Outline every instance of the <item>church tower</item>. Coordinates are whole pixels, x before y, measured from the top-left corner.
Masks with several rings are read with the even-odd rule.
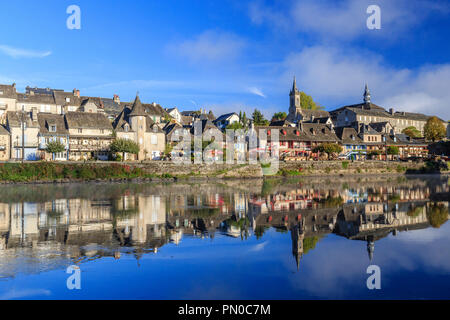
[[[296,83],[296,79],[294,75],[293,87],[290,93],[290,106],[289,110],[290,114],[291,112],[295,114],[296,113],[301,109],[300,95],[300,91],[298,89]]]
[[[290,105],[289,110],[288,121],[295,122],[296,122],[298,117],[297,116],[301,111],[301,107],[300,92],[297,87],[296,83],[296,79],[294,75],[294,79],[292,88],[289,95],[290,97]]]

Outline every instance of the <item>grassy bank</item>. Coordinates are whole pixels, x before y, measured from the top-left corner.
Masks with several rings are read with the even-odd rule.
[[[181,167],[166,163],[136,164],[101,163],[61,163],[38,162],[34,163],[0,163],[0,182],[6,183],[10,182],[15,183],[50,182],[56,181],[65,182],[77,181],[139,179],[170,180],[175,179],[202,178],[251,178],[292,177],[321,175],[374,174],[423,174],[448,172],[448,167],[446,163],[428,162],[417,164],[387,163],[378,163],[376,167],[371,168],[364,164],[354,164],[346,162],[314,163],[281,164],[277,173],[273,176],[262,176],[261,171],[246,165],[238,165],[225,167],[221,166],[214,167],[189,165]]]
[[[142,168],[118,164],[103,165],[101,166],[93,164],[67,164],[43,163],[34,163],[18,164],[12,163],[0,164],[0,181],[17,182],[36,182],[41,181],[70,180],[79,181],[117,179],[150,178],[167,178],[167,175],[159,175],[146,173]]]

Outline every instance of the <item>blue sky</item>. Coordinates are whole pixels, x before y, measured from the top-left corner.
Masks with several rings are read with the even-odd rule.
[[[299,89],[305,91],[328,110],[361,101],[365,81],[370,85],[373,103],[398,110],[434,114],[450,120],[450,40],[450,1],[372,1],[358,0],[332,1],[317,0],[251,1],[224,0],[220,1],[181,0],[155,1],[18,1],[2,2],[0,16],[3,26],[0,30],[0,83],[16,82],[21,92],[26,86],[53,87],[67,90],[80,89],[82,95],[110,97],[118,93],[124,101],[132,100],[138,90],[143,101],[160,103],[165,107],[178,106],[182,111],[197,108],[212,109],[216,115],[226,112],[243,110],[249,113],[256,107],[270,117],[275,111],[288,111],[288,96],[293,76],[297,76]],[[376,3],[381,9],[381,30],[370,30],[366,27],[367,7]],[[81,30],[66,29],[67,7],[73,3],[81,8]]]

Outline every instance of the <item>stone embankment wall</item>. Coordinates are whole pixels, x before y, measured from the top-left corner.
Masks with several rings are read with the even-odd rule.
[[[279,170],[277,175],[295,176],[296,175],[327,175],[370,174],[403,174],[409,169],[420,169],[424,163],[406,162],[364,161],[311,161],[309,162],[279,162]],[[162,175],[167,174],[176,177],[215,177],[219,178],[234,177],[250,178],[255,177],[264,177],[263,172],[267,169],[261,168],[260,164],[251,165],[247,164],[240,165],[236,164],[232,165],[226,164],[221,165],[217,164],[208,165],[202,164],[181,165],[170,162],[153,162],[142,164],[135,164],[143,169],[148,173],[152,173]]]

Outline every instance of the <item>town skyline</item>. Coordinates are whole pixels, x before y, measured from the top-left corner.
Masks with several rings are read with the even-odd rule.
[[[299,88],[328,110],[360,101],[361,92],[365,83],[369,83],[375,103],[386,108],[435,114],[446,120],[450,118],[447,102],[449,98],[445,85],[450,80],[450,66],[446,55],[449,6],[446,2],[418,3],[378,1],[382,14],[381,30],[369,30],[366,26],[368,1],[345,1],[338,5],[325,1],[320,3],[293,0],[274,4],[264,1],[253,1],[243,4],[228,0],[219,7],[212,2],[179,2],[177,12],[170,11],[170,4],[141,3],[137,4],[114,3],[106,5],[79,1],[82,20],[81,30],[68,30],[65,26],[67,17],[66,8],[73,3],[66,1],[47,1],[45,5],[16,2],[7,4],[0,15],[3,21],[17,24],[14,34],[3,30],[0,46],[1,62],[0,83],[17,83],[19,88],[29,87],[78,88],[87,96],[109,97],[117,93],[124,101],[132,101],[138,90],[143,101],[155,101],[167,108],[175,106],[183,110],[205,108],[219,115],[238,108],[248,113],[258,107],[268,119],[274,112],[287,110],[286,90],[296,74]],[[29,27],[24,29],[20,25],[37,25],[46,36],[29,37]],[[315,12],[321,12],[319,25],[311,18]]]

